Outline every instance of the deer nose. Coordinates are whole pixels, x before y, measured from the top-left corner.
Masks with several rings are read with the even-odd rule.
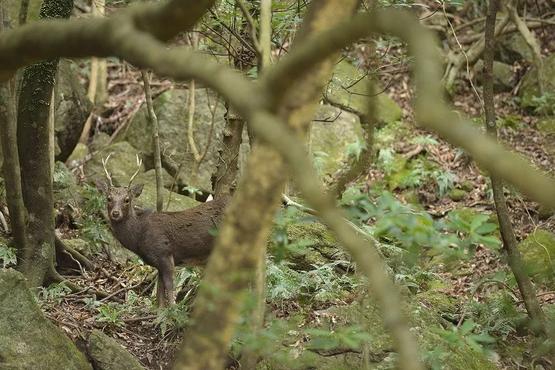
[[[120,211],[116,210],[113,210],[111,213],[112,218],[116,219],[120,217],[121,214]]]

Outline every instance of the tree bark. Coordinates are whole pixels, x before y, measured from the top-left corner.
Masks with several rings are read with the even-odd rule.
[[[224,129],[222,146],[219,152],[219,159],[217,169],[212,178],[213,188],[215,197],[218,197],[231,194],[235,187],[239,171],[239,154],[243,131],[245,124],[244,118],[226,101],[226,125]],[[239,71],[246,72],[251,68],[256,57],[251,48],[247,48],[242,42],[237,48],[239,54],[234,57],[233,64]],[[249,23],[244,18],[241,23],[240,33],[244,38],[249,39]],[[257,40],[252,40],[254,44]]]
[[[163,178],[160,147],[159,132],[159,123],[153,107],[152,96],[150,85],[150,79],[147,72],[141,71],[144,85],[145,98],[147,107],[149,123],[152,125],[152,138],[153,144],[154,162],[156,182],[156,207],[158,212],[163,211]]]
[[[517,246],[517,242],[511,222],[503,190],[503,181],[496,176],[491,175],[491,180],[493,195],[503,243],[503,248],[507,256],[507,260],[522,295],[527,312],[534,325],[538,328],[541,333],[546,334],[546,325],[545,316],[537,299],[535,289],[530,279],[525,270],[520,253]],[[486,19],[485,30],[484,75],[484,84],[483,88],[486,130],[492,137],[497,138],[496,117],[494,102],[493,77],[493,67],[495,43],[495,24],[496,16],[499,5],[499,0],[490,0],[488,12]]]
[[[266,307],[266,258],[267,254],[265,248],[261,248],[262,255],[257,259],[256,263],[252,293],[254,300],[253,308],[249,318],[249,326],[252,337],[257,337],[264,328]],[[266,69],[270,66],[271,60],[272,10],[272,0],[260,0],[259,33],[253,37],[258,37],[258,73],[263,74]],[[243,350],[241,358],[241,364],[244,369],[255,369],[259,359],[257,353],[249,348]],[[252,146],[254,144],[254,135],[251,129],[248,135]]]
[[[18,259],[21,259],[26,246],[26,211],[23,202],[21,186],[19,155],[17,148],[17,125],[15,109],[14,89],[15,81],[12,79],[5,82],[0,82],[0,148],[2,151],[3,160],[2,171],[6,187],[6,199],[10,216],[12,233],[17,249]],[[2,32],[6,13],[5,2],[0,0],[0,32]]]
[[[54,228],[52,182],[52,170],[50,166],[49,138],[49,114],[52,95],[58,63],[58,58],[28,66],[24,71],[19,99],[17,116],[18,126],[17,136],[22,178],[22,191],[24,203],[29,216],[28,231],[28,237],[21,264],[22,271],[28,280],[30,286],[39,286],[43,284],[49,272],[54,269]],[[41,18],[69,18],[73,5],[73,0],[45,0],[42,5],[40,13]]]

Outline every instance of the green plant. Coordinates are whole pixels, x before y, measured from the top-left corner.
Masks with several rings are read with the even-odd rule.
[[[311,329],[306,329],[304,332],[310,336],[310,340],[307,347],[310,349],[325,350],[329,350],[339,348],[357,350],[361,349],[362,344],[371,340],[372,336],[358,326],[349,326],[347,327],[340,327],[335,330]]]
[[[451,189],[453,189],[456,178],[456,175],[449,171],[439,170],[439,169],[432,172],[434,178],[435,178],[438,188],[439,196],[442,197],[446,195]]]
[[[188,305],[186,300],[181,300],[175,304],[164,308],[160,309],[154,322],[160,329],[163,336],[170,330],[177,330],[181,329],[185,327],[189,321]]]
[[[360,159],[360,155],[367,149],[367,145],[366,142],[358,138],[357,139],[357,140],[346,147],[346,153],[349,158],[353,158],[354,157],[358,162]]]
[[[450,344],[454,347],[461,345],[468,345],[473,350],[477,352],[481,352],[485,351],[484,345],[495,343],[495,339],[488,334],[481,331],[481,327],[471,319],[464,321],[460,327],[452,325],[450,329],[435,329],[436,333],[437,333]]]
[[[555,113],[555,93],[549,92],[545,92],[540,96],[533,96],[531,102],[533,107],[536,114],[547,115],[551,115]]]
[[[122,317],[126,313],[127,309],[123,305],[113,302],[109,302],[101,305],[97,307],[98,313],[95,317],[97,321],[105,323],[116,326],[123,326],[124,324]]]
[[[322,151],[313,151],[312,153],[314,166],[318,173],[321,175],[323,174],[325,162],[326,160],[329,156],[328,154]]]
[[[295,299],[311,302],[324,302],[343,297],[345,293],[354,290],[360,283],[353,275],[337,272],[337,265],[344,265],[346,261],[336,261],[320,265],[312,265],[313,269],[306,271],[297,271],[292,268],[292,264],[286,261],[274,262],[271,258],[268,262],[267,273],[268,297],[271,301],[275,301]]]
[[[501,245],[501,242],[498,236],[498,226],[495,222],[490,222],[490,216],[486,214],[481,214],[465,209],[453,210],[448,214],[446,226],[448,230],[458,232],[461,237],[462,244],[466,247],[470,248],[480,244],[492,249],[499,249]]]
[[[52,284],[47,287],[38,287],[38,298],[40,304],[60,304],[65,296],[70,293],[71,293],[71,289],[65,285],[66,284],[64,282]]]
[[[4,268],[13,267],[17,265],[16,249],[12,248],[0,241],[0,263],[2,264],[2,268]]]

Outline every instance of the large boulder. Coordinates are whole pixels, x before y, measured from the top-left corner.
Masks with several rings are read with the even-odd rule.
[[[332,104],[342,107],[359,115],[364,116],[367,110],[368,100],[370,95],[368,91],[369,83],[369,79],[365,73],[354,66],[346,60],[342,60],[335,68],[332,78],[325,91],[325,98]],[[398,104],[384,92],[379,83],[375,82],[375,91],[382,92],[372,97],[375,101],[376,109],[376,118],[378,123],[385,124],[397,121],[402,118],[402,111]]]
[[[520,104],[523,108],[533,108],[539,111],[539,113],[555,113],[555,53],[543,60],[543,69],[542,77],[544,89],[543,96],[541,95],[538,80],[538,72],[535,67],[532,67],[525,75],[522,80],[522,84],[519,92]]]
[[[348,150],[349,146],[364,141],[363,131],[361,125],[359,117],[355,114],[351,113],[329,105],[321,105],[318,110],[316,117],[311,126],[310,137],[311,151],[315,158],[316,165],[321,174],[326,175],[333,175],[347,159],[349,155]]]
[[[497,92],[507,91],[511,90],[514,84],[514,74],[513,69],[511,65],[496,61],[494,61],[493,68],[493,73],[494,91]],[[479,82],[483,84],[483,69],[484,65],[483,60],[479,60],[475,65],[473,69],[476,75]]]
[[[78,142],[85,123],[93,107],[92,102],[88,99],[85,89],[80,83],[76,66],[70,60],[62,59],[59,64],[57,83],[55,89],[55,133],[57,146],[59,151],[56,155],[56,159],[63,162],[70,156]]]
[[[19,13],[20,11],[21,1],[17,0],[7,0],[6,5],[8,22],[12,29],[17,26]],[[29,4],[28,11],[27,21],[31,21],[39,19],[39,11],[43,0],[29,0]]]
[[[518,247],[522,255],[528,274],[533,277],[536,281],[547,284],[553,289],[555,289],[555,260],[553,256],[555,256],[555,233],[541,229],[537,229],[521,242]]]
[[[0,270],[0,368],[7,370],[27,370],[31,369],[52,370],[62,369],[67,370],[82,370],[93,369],[85,357],[69,339],[54,325],[44,317],[35,299],[27,287],[23,275],[15,270]]]
[[[84,164],[84,172],[86,177],[89,182],[93,183],[97,180],[106,180],[106,175],[102,163],[102,159],[110,156],[108,161],[107,168],[110,173],[115,186],[123,186],[128,185],[130,179],[138,168],[136,157],[140,152],[127,142],[118,142],[104,147],[89,160]],[[141,164],[140,171],[144,171],[144,166]]]
[[[87,349],[90,357],[94,366],[95,370],[143,370],[145,369],[136,358],[132,355],[114,339],[97,330],[93,330],[89,337]]]
[[[194,138],[198,151],[203,151],[209,140],[209,133],[212,120],[212,112],[214,112],[214,133],[208,153],[201,166],[195,183],[191,183],[191,172],[194,167],[194,159],[189,147],[187,138],[188,116],[188,90],[175,89],[167,91],[156,98],[153,102],[155,112],[158,118],[161,150],[165,155],[166,167],[181,168],[179,179],[182,183],[206,190],[211,190],[211,177],[215,170],[218,163],[217,149],[222,137],[225,124],[224,117],[225,109],[221,101],[212,93],[205,89],[197,89],[195,93]],[[123,131],[117,139],[127,141],[136,148],[140,148],[148,157],[152,157],[152,127],[148,119],[146,108],[143,106],[134,117],[128,129]]]
[[[522,60],[532,63],[534,59],[533,53],[522,35],[518,32],[511,32],[513,33],[506,34],[500,37],[499,42],[499,46],[496,58],[505,63],[512,64],[517,61]]]

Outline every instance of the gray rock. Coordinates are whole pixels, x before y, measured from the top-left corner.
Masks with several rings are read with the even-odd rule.
[[[549,231],[541,229],[537,229],[524,240],[520,243],[518,247],[522,255],[528,274],[533,277],[536,281],[547,284],[551,289],[555,289],[555,264],[553,257],[555,254],[555,234]]]
[[[70,60],[60,59],[57,81],[55,89],[55,130],[56,142],[60,151],[56,155],[56,160],[65,162],[73,151],[78,142],[85,123],[91,111],[93,106],[86,94],[85,88],[81,84],[78,78],[76,67]]]
[[[93,330],[89,336],[88,347],[88,353],[96,370],[145,370],[138,360],[114,339],[97,330]]]
[[[190,197],[171,192],[164,188],[162,192],[164,203],[164,211],[178,211],[187,209],[198,205],[199,203]],[[137,200],[136,204],[145,208],[156,209],[156,187],[154,183],[149,183],[144,186],[142,194]],[[166,207],[170,194],[171,196],[169,207]]]
[[[506,63],[511,64],[519,60],[524,60],[530,63],[534,62],[533,61],[533,54],[530,48],[523,37],[519,32],[512,32],[514,33],[507,34],[500,37],[499,44],[500,45],[498,55],[499,60]]]
[[[70,166],[78,163],[84,160],[86,157],[88,153],[88,148],[85,144],[79,143],[78,143],[73,150],[73,151],[69,157],[66,161]]]
[[[356,114],[350,113],[329,105],[321,105],[318,110],[315,121],[313,121],[310,134],[311,150],[316,159],[316,166],[322,174],[334,174],[348,158],[348,146],[358,142],[363,142],[364,138],[360,120]]]
[[[358,69],[346,60],[344,60],[337,64],[332,78],[325,91],[326,97],[330,103],[341,107],[345,107],[349,110],[361,115],[366,115],[369,96],[368,89],[368,79],[363,72]],[[402,118],[402,111],[398,104],[384,92],[374,96],[376,107],[376,117],[379,123],[385,124],[397,121]],[[383,88],[376,82],[375,91],[380,92]]]
[[[537,70],[533,67],[527,72],[523,78],[521,87],[519,92],[520,104],[523,108],[533,108],[539,113],[555,113],[555,54],[553,54],[543,60],[543,75],[544,95],[540,97],[540,91],[538,81],[538,75]]]
[[[7,370],[27,370],[31,369],[52,370],[64,369],[71,370],[82,370],[93,369],[85,357],[62,331],[44,317],[33,296],[27,287],[23,275],[15,270],[0,270],[0,368]]]
[[[223,134],[225,108],[213,93],[209,93],[209,98],[206,89],[196,89],[195,102],[196,102],[194,132],[195,142],[200,151],[204,150],[208,141],[208,134],[212,119],[212,115],[209,105],[215,109],[215,121],[214,133],[209,151],[200,168],[199,175],[195,183],[190,182],[191,172],[194,167],[194,159],[189,149],[187,137],[187,123],[188,111],[187,106],[188,90],[170,90],[157,97],[153,102],[155,111],[159,121],[161,148],[171,166],[177,168],[183,163],[179,181],[183,183],[207,190],[211,190],[211,176],[216,169],[217,161],[217,146],[220,142]],[[128,129],[119,136],[117,140],[126,140],[135,147],[143,150],[146,155],[152,157],[152,131],[144,105],[135,116]]]
[[[496,61],[494,61],[493,70],[494,87],[494,91],[497,92],[507,91],[511,90],[514,85],[514,73],[511,65]],[[474,67],[474,72],[477,77],[478,81],[483,82],[483,60],[479,60]]]
[[[130,178],[138,168],[136,158],[140,152],[127,142],[119,142],[106,146],[90,160],[85,163],[84,168],[84,172],[88,182],[94,183],[97,180],[106,180],[106,176],[102,164],[102,158],[106,158],[111,153],[107,167],[112,177],[113,182],[115,186],[124,186],[128,185]],[[141,172],[145,169],[141,164]]]

